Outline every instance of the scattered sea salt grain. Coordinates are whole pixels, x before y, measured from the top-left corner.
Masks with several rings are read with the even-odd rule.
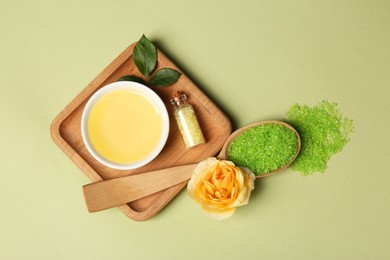
[[[305,105],[294,104],[287,112],[288,122],[291,125],[297,130],[301,138],[301,150],[298,156],[290,167],[294,171],[299,172],[302,176],[310,175],[316,172],[323,173],[327,167],[327,163],[332,155],[341,151],[350,139],[350,135],[353,130],[353,121],[343,116],[341,112],[337,108],[337,103],[331,103],[325,99],[317,105],[312,107]]]

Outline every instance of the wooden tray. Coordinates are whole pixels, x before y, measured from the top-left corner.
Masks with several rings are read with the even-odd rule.
[[[100,88],[112,82],[125,75],[132,75],[141,76],[134,64],[132,57],[133,49],[136,43],[127,48],[109,65],[78,95],[54,119],[51,126],[51,135],[53,140],[63,151],[84,173],[92,182],[121,177],[164,168],[198,162],[210,156],[214,156],[222,147],[224,142],[231,132],[231,124],[229,120],[207,96],[199,90],[195,84],[183,73],[179,81],[168,87],[160,87],[152,88],[163,100],[169,112],[170,122],[170,131],[166,145],[160,155],[150,163],[138,169],[124,171],[109,168],[101,164],[91,156],[84,145],[81,137],[80,122],[83,109],[91,95]],[[186,149],[172,114],[172,106],[170,102],[170,98],[174,91],[184,91],[188,96],[188,102],[193,105],[197,115],[207,143],[192,149]],[[183,183],[130,203],[120,206],[119,209],[128,217],[137,221],[145,221],[161,211],[187,184]],[[165,67],[181,70],[169,60],[159,49],[157,69]]]

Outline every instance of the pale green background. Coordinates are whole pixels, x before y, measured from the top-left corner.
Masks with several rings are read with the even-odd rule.
[[[390,1],[271,1],[144,1],[98,1],[0,0],[0,118],[1,172],[0,205],[0,259],[390,259],[390,193],[389,189],[390,119]],[[249,205],[239,209],[231,219],[221,222],[210,220],[183,191],[157,216],[145,222],[137,222],[127,218],[117,209],[91,214],[87,213],[80,186],[90,182],[52,141],[49,132],[51,121],[82,89],[126,47],[139,39],[143,33],[158,44],[221,108],[237,127],[256,121],[268,119],[283,119],[288,108],[295,103],[314,105],[324,99],[337,102],[345,115],[354,120],[355,131],[350,142],[343,151],[332,158],[325,173],[305,178],[289,170],[274,176],[257,181]]]

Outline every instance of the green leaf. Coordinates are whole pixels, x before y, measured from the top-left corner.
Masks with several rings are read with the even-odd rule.
[[[116,81],[130,81],[137,82],[143,84],[145,84],[145,81],[143,79],[136,76],[130,75],[126,75],[121,77]]]
[[[152,73],[156,66],[157,62],[157,50],[153,43],[148,40],[144,34],[139,41],[137,43],[134,49],[133,57],[135,64],[138,69],[145,77],[150,77],[148,76]]]
[[[164,68],[159,70],[151,77],[151,78],[149,81],[150,84],[156,86],[168,86],[174,83],[178,80],[181,75],[181,73],[173,69],[168,68]]]

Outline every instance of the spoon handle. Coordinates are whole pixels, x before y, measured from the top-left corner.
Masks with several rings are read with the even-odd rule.
[[[178,184],[189,180],[197,164],[189,164],[191,165],[186,165],[138,174],[125,177],[101,181],[89,184],[83,186],[83,191],[86,204],[89,212],[95,212],[122,205],[158,192]]]

